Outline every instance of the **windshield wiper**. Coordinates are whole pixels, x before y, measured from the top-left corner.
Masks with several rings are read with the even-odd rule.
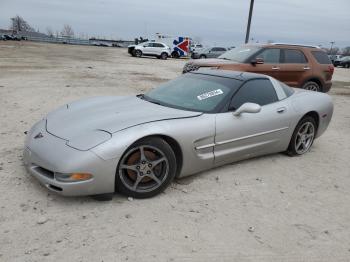
[[[232,60],[225,57],[218,57],[218,59],[228,60]]]
[[[148,97],[143,94],[139,94],[135,96],[141,99],[149,102],[154,104],[161,105],[162,105],[161,103],[151,99],[151,98]]]
[[[144,94],[139,94],[135,96],[139,98],[145,100],[145,98]]]

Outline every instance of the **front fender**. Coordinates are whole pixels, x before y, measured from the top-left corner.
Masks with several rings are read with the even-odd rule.
[[[206,114],[196,117],[167,120],[151,122],[131,127],[114,133],[111,139],[104,143],[90,150],[105,160],[116,159],[120,159],[126,150],[135,142],[145,137],[152,136],[166,136],[175,140],[181,148],[183,155],[182,175],[192,174],[212,167],[214,162],[213,148],[200,148],[200,146],[211,144],[214,142],[215,130],[215,114]]]

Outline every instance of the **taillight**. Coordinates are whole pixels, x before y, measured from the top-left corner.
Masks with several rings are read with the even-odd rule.
[[[329,65],[328,67],[328,71],[332,74],[334,73],[334,66],[333,65]]]

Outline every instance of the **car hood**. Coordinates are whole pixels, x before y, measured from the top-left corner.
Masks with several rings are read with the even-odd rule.
[[[137,96],[127,96],[125,97],[95,97],[74,102],[60,108],[48,114],[46,118],[46,128],[48,132],[60,138],[70,141],[78,138],[87,134],[95,134],[94,137],[107,137],[114,133],[127,128],[149,122],[171,119],[194,117],[203,113],[175,109],[154,104],[136,97]],[[96,135],[97,131],[100,134]]]
[[[218,59],[201,59],[199,60],[188,62],[199,66],[204,67],[221,66],[227,64],[237,64],[237,65],[241,64],[232,60]]]

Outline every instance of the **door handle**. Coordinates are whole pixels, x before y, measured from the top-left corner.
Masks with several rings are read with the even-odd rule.
[[[280,68],[281,67],[274,66],[273,65],[272,70],[279,70]]]
[[[279,108],[277,109],[277,113],[282,113],[286,111],[286,108],[284,107]]]
[[[310,70],[310,67],[308,66],[304,66],[304,68],[302,69],[306,70]]]

